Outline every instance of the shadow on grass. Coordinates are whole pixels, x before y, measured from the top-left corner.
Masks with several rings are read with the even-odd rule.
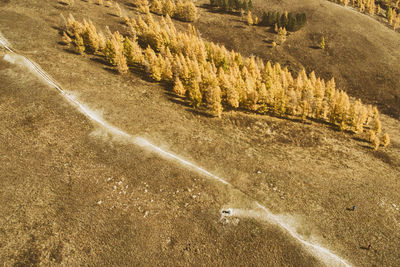
[[[59,35],[63,35],[64,30],[66,29],[62,28],[64,27],[58,26],[53,25],[53,26],[50,27],[58,31]]]
[[[64,51],[70,54],[77,55],[82,55],[80,54],[71,48],[64,48]]]
[[[95,62],[100,63],[109,67],[112,67],[112,65],[106,61],[103,57],[97,56],[93,57],[91,57],[90,60]]]
[[[137,6],[134,4],[130,2],[126,2],[128,3],[125,3],[125,6],[132,8],[136,8]]]
[[[108,11],[107,15],[119,18],[119,16],[113,13],[109,12]]]
[[[275,40],[269,39],[268,40],[266,39],[261,40],[265,43],[269,44],[273,45],[272,44],[274,41]]]
[[[65,2],[61,1],[58,1],[57,3],[64,6],[69,6],[69,4]]]
[[[116,69],[112,67],[103,67],[103,69],[110,73],[115,75],[119,75],[120,74],[117,69]]]

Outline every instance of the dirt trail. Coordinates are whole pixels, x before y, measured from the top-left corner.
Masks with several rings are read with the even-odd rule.
[[[187,161],[176,155],[166,151],[156,146],[147,140],[141,137],[136,137],[129,134],[105,121],[95,112],[79,101],[71,94],[66,91],[43,70],[34,62],[24,56],[17,53],[13,50],[5,37],[0,33],[0,45],[11,53],[5,55],[4,59],[13,64],[17,64],[21,66],[26,67],[32,72],[41,78],[44,82],[58,90],[68,102],[75,106],[79,111],[96,123],[107,132],[115,137],[116,141],[130,143],[141,147],[167,159],[174,161],[209,178],[213,179],[227,186],[227,190],[234,191],[253,202],[252,204],[260,210],[259,216],[250,216],[259,219],[264,220],[277,225],[314,255],[327,265],[344,266],[350,266],[346,261],[327,249],[315,243],[308,241],[303,237],[297,233],[295,229],[277,215],[271,213],[268,209],[246,194],[226,181],[202,168],[191,162]],[[230,216],[239,216],[250,217],[246,214],[252,214],[253,207],[249,207],[249,210],[244,210],[244,212],[239,212],[234,211]]]

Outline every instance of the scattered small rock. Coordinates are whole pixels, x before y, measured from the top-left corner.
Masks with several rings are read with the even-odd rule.
[[[96,203],[99,205],[103,204],[102,203],[102,200],[100,200]]]

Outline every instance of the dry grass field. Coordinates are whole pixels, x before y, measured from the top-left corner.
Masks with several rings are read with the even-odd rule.
[[[324,0],[292,1],[254,1],[255,13],[269,9],[307,12],[308,21],[305,27],[289,36],[283,45],[272,49],[270,42],[275,36],[267,27],[248,27],[240,16],[210,12],[203,1],[196,2],[201,16],[194,24],[206,39],[221,43],[246,55],[254,54],[281,64],[294,71],[303,68],[327,79],[334,75],[338,85],[352,96],[381,108],[383,128],[391,135],[391,145],[374,152],[369,144],[320,124],[295,122],[290,120],[233,111],[224,112],[221,119],[206,117],[175,101],[165,86],[147,81],[137,74],[119,75],[89,55],[78,56],[59,44],[60,12],[66,16],[71,12],[76,19],[90,18],[98,28],[125,31],[121,18],[113,16],[110,8],[78,0],[70,7],[51,0],[33,1],[0,1],[0,31],[17,52],[35,61],[63,87],[110,123],[133,136],[144,137],[160,147],[195,163],[229,182],[233,187],[221,184],[174,162],[132,144],[118,142],[67,102],[55,89],[50,87],[24,66],[9,63],[6,49],[0,49],[0,261],[5,266],[152,266],[156,265],[181,266],[193,265],[240,266],[324,266],[319,258],[278,226],[257,217],[221,217],[221,209],[254,209],[254,199],[285,220],[305,239],[317,243],[330,250],[353,266],[400,266],[400,260],[400,49],[400,35],[370,17]],[[138,12],[124,1],[119,1],[125,15],[138,16]],[[327,49],[315,49],[322,35],[326,37]],[[176,22],[177,28],[185,30],[187,23]],[[347,210],[354,205],[358,207],[353,211]]]

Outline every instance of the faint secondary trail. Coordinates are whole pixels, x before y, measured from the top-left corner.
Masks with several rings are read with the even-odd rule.
[[[77,100],[75,96],[62,89],[62,87],[53,79],[37,64],[24,56],[17,53],[12,49],[10,44],[0,32],[0,45],[6,49],[9,53],[4,56],[4,60],[14,64],[20,65],[29,68],[35,74],[50,86],[55,88],[63,95],[65,99],[78,109],[83,114],[112,134],[122,138],[123,140],[139,146],[145,149],[153,152],[163,157],[177,162],[207,177],[215,180],[227,186],[232,190],[239,192],[252,201],[261,211],[249,210],[244,210],[229,208],[226,216],[245,217],[249,217],[269,222],[277,225],[311,252],[315,256],[329,266],[343,266],[350,267],[351,265],[341,258],[327,249],[317,244],[308,241],[298,234],[294,228],[277,215],[270,212],[266,207],[262,205],[253,198],[223,179],[215,175],[191,162],[188,161],[153,144],[144,138],[133,136],[114,126],[107,122],[94,111],[90,109],[85,105]]]

